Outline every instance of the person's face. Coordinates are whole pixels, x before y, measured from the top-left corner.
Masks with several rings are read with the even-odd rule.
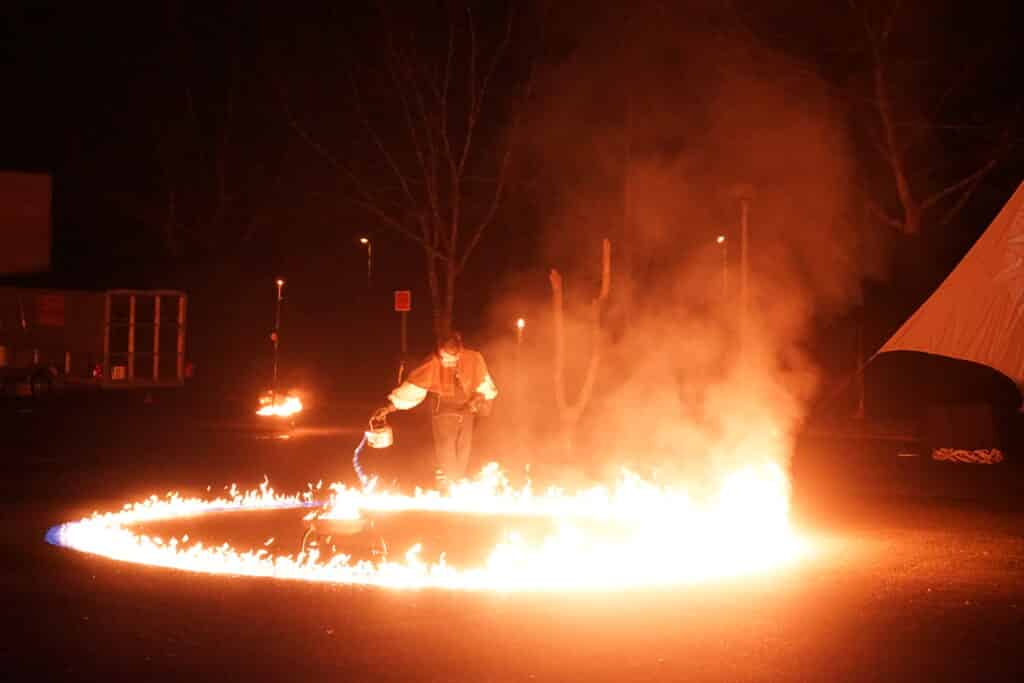
[[[441,358],[445,363],[454,364],[458,360],[461,349],[455,344],[446,344],[441,347],[440,352]]]

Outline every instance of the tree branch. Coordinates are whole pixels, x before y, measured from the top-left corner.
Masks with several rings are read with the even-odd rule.
[[[289,125],[304,142],[308,145],[333,168],[349,180],[361,197],[349,197],[349,201],[381,220],[383,223],[421,245],[434,256],[443,260],[448,260],[447,256],[428,243],[424,238],[410,230],[399,220],[382,209],[358,178],[354,172],[334,156],[329,150],[316,140],[312,136],[291,114],[282,92],[282,101]]]
[[[531,62],[523,92],[522,100],[517,104],[517,108],[498,170],[495,189],[486,213],[477,226],[471,239],[459,260],[458,272],[462,272],[471,256],[481,239],[484,232],[492,222],[501,204],[511,158],[512,147],[522,121],[524,109],[531,98],[535,78],[536,60]],[[506,33],[506,39],[510,38],[511,23],[508,23]]]
[[[885,19],[884,27],[882,29],[880,37],[880,41],[882,45],[886,44],[894,28],[897,15],[900,9],[902,3],[901,0],[894,0],[891,5],[889,14]]]
[[[990,171],[997,165],[998,159],[992,158],[972,173],[955,183],[932,195],[921,202],[921,209],[928,209],[950,195],[962,189],[977,183]],[[968,192],[973,191],[968,188]]]
[[[892,217],[886,212],[880,206],[870,199],[866,199],[866,206],[869,212],[882,222],[887,225],[901,231],[905,230],[903,222]]]
[[[913,196],[903,158],[896,140],[893,114],[889,97],[882,59],[879,48],[874,45],[872,49],[873,63],[873,74],[875,93],[878,102],[877,109],[883,129],[887,152],[883,155],[890,166],[896,186],[898,195],[904,211],[903,230],[910,234],[916,234],[920,228],[920,207]]]
[[[407,130],[417,159],[424,177],[427,177],[427,164],[422,142],[412,115],[411,108],[404,87],[410,79],[407,70],[407,65],[399,53],[393,42],[393,37],[389,32],[387,63],[393,86],[400,102]]]
[[[980,184],[983,178],[996,164],[996,160],[992,160],[989,165],[984,166],[975,173],[969,184],[964,190],[956,202],[944,215],[937,224],[941,227],[948,225],[965,206]]]

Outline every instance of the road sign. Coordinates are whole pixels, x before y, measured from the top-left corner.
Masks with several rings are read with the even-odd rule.
[[[397,312],[406,312],[411,311],[411,290],[396,290],[394,293],[394,310]]]

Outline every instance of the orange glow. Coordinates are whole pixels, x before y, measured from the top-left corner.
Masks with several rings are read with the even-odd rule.
[[[260,407],[255,413],[260,416],[285,417],[290,417],[303,411],[303,404],[300,398],[293,393],[283,394],[277,394],[275,397],[272,392],[267,392],[259,399]]]
[[[484,468],[474,480],[455,483],[448,495],[418,490],[412,495],[377,490],[375,480],[362,489],[332,483],[327,518],[354,520],[373,512],[427,511],[500,517],[504,535],[480,566],[458,567],[448,564],[443,554],[433,563],[424,560],[422,542],[379,561],[352,561],[348,555],[320,556],[318,549],[296,555],[272,555],[266,547],[239,551],[226,544],[210,548],[188,538],[164,540],[134,533],[130,527],[141,522],[191,517],[215,511],[310,507],[319,485],[305,495],[281,496],[267,486],[242,494],[233,485],[227,498],[208,500],[182,498],[174,494],[125,506],[121,511],[94,515],[50,530],[47,538],[53,543],[123,561],[199,572],[387,587],[510,591],[591,590],[684,584],[777,569],[795,561],[807,547],[791,528],[788,518],[788,481],[781,468],[773,464],[743,468],[723,479],[717,496],[699,505],[682,490],[660,486],[625,471],[614,488],[601,486],[570,493],[556,487],[535,493],[530,485],[513,489],[494,462]],[[539,541],[528,541],[516,530],[514,518],[548,518],[555,529]],[[616,531],[595,531],[595,522],[611,522]]]
[[[722,244],[724,243],[726,239],[724,235],[719,235],[716,240],[717,244]]]
[[[520,331],[524,329],[526,324],[524,318],[519,318],[516,322],[516,326]]]

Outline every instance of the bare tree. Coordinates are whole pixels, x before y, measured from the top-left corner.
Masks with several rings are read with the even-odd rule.
[[[875,218],[904,234],[917,236],[925,225],[941,229],[955,219],[988,173],[993,170],[1008,151],[1009,129],[998,121],[987,125],[965,124],[943,120],[944,109],[953,95],[967,83],[978,64],[969,63],[954,70],[948,65],[936,67],[952,71],[939,91],[928,97],[919,86],[907,97],[908,84],[920,80],[923,69],[920,62],[898,54],[901,41],[897,36],[900,20],[908,21],[900,2],[877,3],[877,8],[849,0],[849,7],[862,27],[870,82],[865,98],[850,100],[867,107],[869,134],[891,181],[886,195],[892,200],[867,198],[867,209]],[[969,131],[988,135],[972,165],[958,174],[934,172],[924,160],[930,156],[924,148],[935,143],[936,133],[952,130]]]
[[[517,78],[504,72],[517,18],[511,8],[497,31],[485,32],[468,5],[459,9],[450,8],[444,40],[430,44],[431,31],[397,28],[399,20],[387,15],[387,38],[382,47],[383,77],[372,72],[369,86],[350,72],[351,99],[363,140],[371,149],[346,155],[347,162],[297,119],[285,103],[291,127],[344,178],[352,202],[376,220],[421,246],[424,255],[436,336],[444,336],[451,328],[459,278],[488,228],[493,224],[506,192],[510,160],[532,81],[532,66]]]
[[[176,13],[168,15],[168,80],[154,82],[154,94],[150,108],[149,153],[157,168],[155,190],[145,199],[138,194],[120,193],[113,197],[123,211],[158,229],[165,252],[174,259],[189,258],[233,248],[254,238],[260,226],[261,208],[281,181],[281,162],[277,157],[286,142],[287,131],[282,127],[280,145],[275,145],[255,111],[238,93],[245,87],[240,46],[223,36],[221,40],[231,48],[229,58],[220,63],[195,63],[195,46]]]
[[[1000,47],[972,39],[971,32],[945,29],[952,17],[953,6],[888,0],[847,0],[846,5],[795,1],[787,5],[740,0],[726,1],[742,32],[755,42],[765,42],[800,59],[816,79],[823,78],[838,102],[843,105],[861,148],[863,204],[872,218],[904,235],[916,235],[926,228],[943,228],[956,219],[989,173],[1011,156],[1020,142],[1019,123],[1022,99],[1014,103],[1001,99],[996,111],[991,103],[979,104],[971,86],[998,60]],[[796,13],[802,19],[788,21]]]
[[[567,394],[565,375],[565,342],[562,277],[557,269],[552,269],[549,274],[552,296],[553,325],[555,349],[554,356],[554,376],[555,398],[559,416],[564,455],[571,458],[575,450],[577,425],[591,398],[600,365],[602,348],[601,341],[601,318],[610,292],[611,280],[611,248],[609,239],[603,239],[602,244],[601,284],[598,296],[592,300],[589,315],[592,339],[590,356],[579,393],[575,401],[570,403]]]
[[[236,120],[236,91],[239,71],[238,62],[234,59],[227,82],[219,96],[206,101],[202,117],[199,112],[193,84],[183,83],[178,92],[182,116],[165,120],[159,133],[157,160],[160,166],[162,218],[159,222],[166,250],[174,256],[183,256],[191,243],[198,251],[209,252],[250,240],[257,229],[255,204],[280,182],[280,167],[275,172],[249,160],[251,153],[240,154],[241,147],[251,152],[251,146],[235,139],[239,126]]]

